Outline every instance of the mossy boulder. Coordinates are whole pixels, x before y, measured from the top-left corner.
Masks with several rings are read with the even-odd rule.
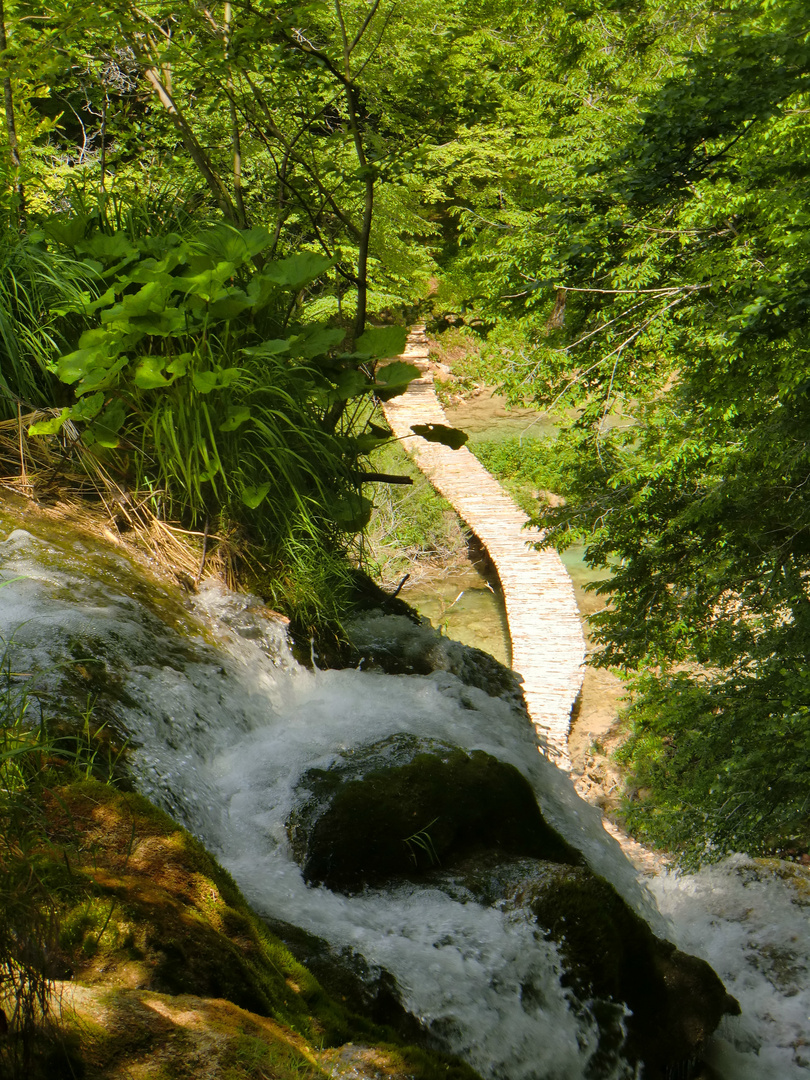
[[[471,1068],[451,1057],[404,1043],[391,1029],[374,1024],[334,998],[252,911],[231,878],[196,839],[142,797],[93,781],[58,782],[62,770],[54,770],[54,782],[44,795],[43,846],[36,867],[59,899],[61,939],[59,969],[71,978],[56,995],[63,1030],[71,1039],[70,1075],[92,1080],[129,1074],[134,1061],[141,1076],[246,1078],[265,1073],[275,1076],[382,1076],[423,1080],[480,1080]],[[50,1066],[31,1074],[32,1080],[51,1080],[63,1075]]]
[[[450,639],[431,626],[428,620],[419,616],[410,608],[407,613],[380,609],[354,615],[344,621],[344,626],[349,642],[347,657],[351,666],[362,666],[364,670],[380,670],[390,674],[410,674],[427,675],[439,671],[446,671],[456,676],[463,685],[474,687],[510,703],[518,709],[525,709],[520,676],[484,651]]]
[[[558,944],[565,969],[563,979],[580,1001],[623,1003],[627,1008],[621,1054],[630,1061],[644,1063],[644,1080],[663,1080],[672,1076],[691,1076],[722,1016],[739,1014],[739,1005],[707,962],[684,953],[652,932],[647,923],[628,906],[611,884],[585,867],[520,860],[507,863],[462,867],[457,877],[481,902],[505,904],[528,912],[548,938]]]
[[[398,877],[417,878],[437,865],[447,866],[475,851],[494,851],[511,855],[524,855],[574,865],[581,863],[581,856],[543,819],[530,784],[515,767],[480,751],[467,752],[457,747],[400,734],[351,754],[327,770],[311,770],[302,777],[303,795],[287,824],[291,845],[308,881],[349,893]]]
[[[48,800],[48,831],[63,879],[61,891],[66,898],[60,921],[62,949],[75,977],[85,984],[115,982],[120,986],[160,993],[222,998],[259,1015],[271,1016],[309,1038],[347,1035],[346,1021],[315,980],[268,931],[251,910],[231,878],[195,838],[139,795],[120,791],[92,780],[57,788]]]

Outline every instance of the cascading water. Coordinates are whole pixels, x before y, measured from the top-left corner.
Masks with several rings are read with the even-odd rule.
[[[360,955],[369,969],[393,974],[401,1001],[440,1044],[464,1056],[483,1076],[509,1080],[583,1080],[592,1075],[599,1031],[595,1017],[561,986],[558,950],[519,912],[453,899],[446,891],[409,884],[347,896],[307,885],[290,854],[286,826],[301,775],[314,768],[326,769],[358,748],[400,732],[484,751],[517,767],[533,784],[545,817],[660,931],[710,961],[745,1008],[742,1018],[725,1021],[711,1048],[712,1063],[725,1080],[799,1078],[807,1070],[806,1025],[809,1009],[810,936],[800,894],[761,867],[747,870],[733,860],[690,878],[670,877],[654,883],[663,918],[616,845],[602,830],[598,813],[577,798],[567,779],[539,756],[524,714],[510,702],[465,684],[447,669],[423,677],[358,671],[307,671],[291,660],[280,629],[243,598],[209,588],[195,602],[196,611],[138,578],[126,559],[79,539],[42,540],[16,529],[0,545],[0,566],[8,582],[0,591],[0,627],[12,653],[45,684],[62,681],[66,664],[103,663],[109,683],[108,700],[131,735],[134,772],[141,789],[200,837],[234,876],[256,911],[300,926],[340,951]],[[605,1080],[632,1077],[632,1068],[615,1059],[598,1067]],[[442,644],[452,669],[454,645]]]

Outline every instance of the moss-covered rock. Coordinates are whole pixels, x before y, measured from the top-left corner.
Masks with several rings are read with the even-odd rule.
[[[528,780],[514,767],[478,750],[470,752],[438,742],[427,743],[406,735],[398,735],[359,751],[327,770],[310,770],[301,781],[307,792],[287,824],[293,850],[309,882],[322,883],[335,890],[349,892],[399,876],[415,877],[439,864],[448,865],[474,851],[495,850],[505,854],[524,855],[575,865],[582,859],[543,818]]]
[[[685,953],[655,935],[646,923],[627,905],[610,883],[585,867],[520,860],[507,863],[461,867],[457,879],[483,902],[495,902],[526,910],[548,938],[558,944],[564,964],[564,980],[580,1001],[623,1003],[627,1008],[621,1052],[630,1062],[643,1062],[645,1080],[662,1080],[674,1075],[692,1076],[691,1067],[699,1061],[709,1039],[724,1015],[737,1015],[741,1010],[708,963]]]
[[[73,1031],[71,1074],[95,1078],[129,1075],[126,1063],[149,1061],[137,1075],[169,1078],[215,1076],[235,1080],[268,1072],[268,1076],[340,1074],[339,1062],[357,1058],[355,1075],[365,1076],[361,1060],[379,1060],[380,1075],[417,1077],[423,1080],[476,1080],[476,1073],[455,1059],[401,1043],[393,1032],[358,1016],[332,997],[251,910],[231,878],[192,836],[139,795],[119,791],[93,780],[53,786],[45,796],[47,839],[40,869],[61,899],[61,969],[72,972],[72,983],[58,995],[66,1028]],[[323,1066],[313,1047],[337,1049]]]

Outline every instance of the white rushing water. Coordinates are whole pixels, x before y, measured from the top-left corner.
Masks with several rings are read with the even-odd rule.
[[[392,972],[404,1005],[449,1048],[465,1056],[483,1076],[507,1080],[585,1080],[599,1034],[586,1009],[575,1010],[560,983],[557,950],[518,913],[457,901],[436,889],[410,885],[348,897],[306,885],[288,850],[286,823],[302,773],[334,764],[353,749],[402,732],[484,751],[516,766],[533,784],[545,816],[584,853],[593,868],[611,880],[630,903],[681,948],[707,958],[743,1007],[743,1017],[725,1020],[710,1049],[712,1065],[723,1080],[796,1080],[808,1074],[810,994],[810,882],[800,876],[786,881],[761,865],[739,857],[690,877],[665,877],[654,882],[652,898],[602,827],[598,812],[578,799],[568,779],[540,758],[526,716],[511,703],[464,684],[447,670],[423,677],[358,671],[307,671],[291,659],[277,626],[264,620],[245,599],[212,589],[202,593],[192,614],[169,596],[139,583],[125,560],[77,541],[41,541],[18,529],[0,541],[2,576],[14,580],[0,590],[0,631],[27,668],[39,667],[43,684],[56,683],[65,666],[93,656],[105,661],[120,713],[131,733],[140,788],[196,833],[232,873],[258,912],[294,923],[342,950],[361,955],[370,969]],[[616,1061],[602,1080],[626,1080],[633,1072]]]

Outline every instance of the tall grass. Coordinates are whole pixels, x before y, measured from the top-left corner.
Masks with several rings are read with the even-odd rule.
[[[66,394],[55,375],[55,361],[68,347],[78,320],[65,318],[63,313],[66,306],[77,306],[82,295],[93,288],[96,277],[92,267],[68,255],[50,252],[43,247],[38,236],[22,237],[10,231],[0,235],[0,418],[12,418],[22,409],[49,407],[62,402]]]
[[[56,717],[48,715],[48,698],[38,694],[34,674],[15,670],[13,643],[0,642],[0,1076],[5,1080],[50,1080],[54,1047],[62,1043],[52,1006],[58,978],[63,977],[60,945],[61,907],[85,889],[84,881],[71,874],[64,849],[52,845],[46,806],[60,801],[55,786],[92,777],[107,783],[115,783],[121,751],[115,754],[102,724],[95,724],[91,700],[83,710],[63,703]]]

